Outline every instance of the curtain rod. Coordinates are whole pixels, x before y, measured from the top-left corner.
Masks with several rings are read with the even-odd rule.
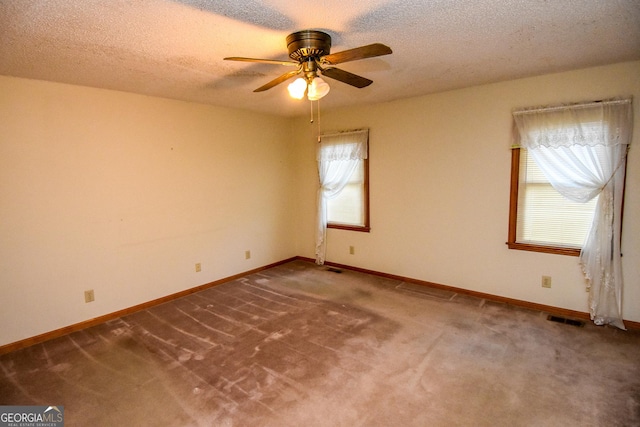
[[[342,135],[346,135],[350,134],[359,133],[368,132],[368,129],[357,129],[359,130],[354,130],[341,132],[337,132],[329,134],[321,134],[320,137],[328,137]]]
[[[520,115],[532,113],[545,112],[550,112],[570,109],[587,108],[596,106],[601,105],[609,105],[624,104],[631,103],[633,99],[629,98],[628,99],[616,100],[611,100],[595,101],[586,103],[566,105],[561,105],[550,107],[545,107],[530,109],[525,109],[513,111],[512,115]]]

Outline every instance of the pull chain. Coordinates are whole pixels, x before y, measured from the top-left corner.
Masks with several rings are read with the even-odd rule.
[[[317,103],[317,116],[318,134],[318,138],[320,138],[321,131],[320,120],[320,100],[318,100]]]
[[[321,129],[320,116],[320,102],[321,101],[317,100],[317,134],[318,142],[320,142]],[[313,107],[313,101],[310,101],[310,124],[314,124]]]

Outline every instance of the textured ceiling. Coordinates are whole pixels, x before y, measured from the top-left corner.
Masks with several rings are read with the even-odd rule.
[[[291,69],[276,65],[223,61],[226,55],[288,60],[285,38],[290,33],[305,29],[319,29],[329,33],[333,40],[332,53],[376,42],[384,43],[393,49],[393,54],[339,65],[343,69],[374,80],[371,86],[360,90],[328,78],[332,91],[321,101],[323,109],[393,100],[479,84],[605,64],[640,59],[640,0],[315,0],[0,0],[0,74],[103,88],[291,116],[309,113],[308,102],[289,99],[285,83],[260,94],[251,91]]]

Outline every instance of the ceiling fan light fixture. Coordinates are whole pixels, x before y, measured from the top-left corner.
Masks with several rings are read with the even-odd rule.
[[[302,99],[304,96],[307,89],[307,83],[305,79],[300,77],[288,85],[288,91],[291,97],[297,99]]]
[[[303,30],[291,34],[286,38],[290,61],[241,57],[226,57],[225,60],[252,62],[280,65],[294,66],[298,69],[283,74],[258,88],[253,92],[262,92],[282,83],[299,74],[304,75],[287,86],[291,97],[301,99],[306,95],[310,101],[318,100],[327,95],[330,89],[328,84],[318,77],[318,72],[325,76],[357,88],[363,88],[369,85],[374,81],[334,67],[334,65],[346,62],[392,54],[392,49],[380,43],[376,43],[342,51],[337,53],[330,53],[331,45],[331,36],[325,32],[314,30]]]
[[[309,100],[313,101],[318,100],[322,98],[327,95],[330,90],[330,86],[320,77],[315,77],[311,82],[308,87],[308,91],[307,95]]]

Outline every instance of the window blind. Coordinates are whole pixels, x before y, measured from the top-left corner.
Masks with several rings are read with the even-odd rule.
[[[521,243],[549,245],[573,248],[581,248],[591,227],[597,201],[597,197],[586,203],[573,202],[565,198],[553,188],[526,149],[521,149],[520,158],[520,169],[518,201],[517,242]]]

